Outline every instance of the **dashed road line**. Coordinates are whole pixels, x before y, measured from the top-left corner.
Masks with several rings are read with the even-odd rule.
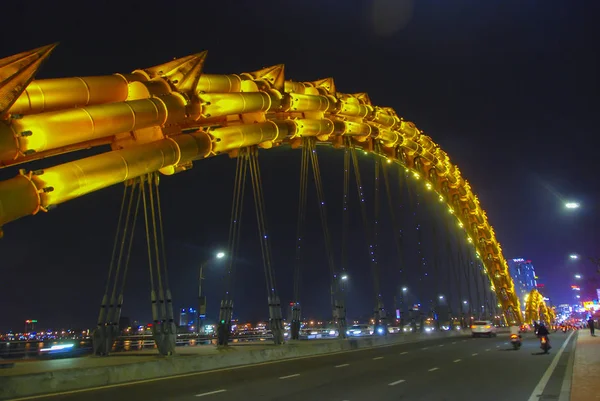
[[[479,354],[477,353],[473,353],[472,356],[476,356]]]
[[[408,353],[407,351],[403,351],[405,352],[401,352],[400,355],[404,355]]]
[[[442,347],[445,346],[443,345],[445,344],[441,344],[437,346]]]
[[[452,362],[456,363],[462,361],[460,360],[462,359],[457,359]]]
[[[345,363],[345,364],[336,365],[335,368],[340,368],[344,367],[349,366],[349,363]]]
[[[300,374],[293,374],[291,375],[279,377],[279,379],[287,379],[295,377],[300,376]]]
[[[394,386],[401,383],[405,382],[405,380],[397,380],[399,381],[395,381],[388,384],[390,386]]]
[[[220,389],[222,390],[218,390],[204,393],[194,395],[197,397],[202,397],[215,394],[221,393],[227,391],[224,389]]]
[[[453,342],[452,343],[452,344],[456,344],[458,342],[455,341]]]
[[[425,347],[421,348],[421,350],[427,350],[428,348],[429,347]]]
[[[430,372],[435,371],[439,369],[438,367],[435,367],[428,370]]]
[[[486,352],[492,350],[488,348],[488,349],[485,350]]]
[[[385,358],[382,356],[378,357],[374,357],[373,360],[379,360]]]

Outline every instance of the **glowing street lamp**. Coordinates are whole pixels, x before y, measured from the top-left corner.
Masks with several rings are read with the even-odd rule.
[[[580,206],[581,205],[577,202],[568,202],[564,204],[567,209],[578,209]]]
[[[344,281],[348,280],[348,276],[345,274],[341,276],[340,279]]]
[[[575,254],[571,254],[569,255],[570,259],[574,260],[578,260],[579,259],[579,255]]]
[[[573,276],[577,279],[581,279],[582,277],[582,275],[578,274],[576,274]]]
[[[218,251],[214,256],[214,257],[200,264],[199,270],[198,291],[198,308],[197,312],[198,314],[197,318],[198,320],[197,331],[199,337],[203,325],[202,320],[206,313],[206,297],[202,295],[202,282],[204,279],[203,275],[203,271],[204,267],[214,259],[222,259],[227,255],[222,251]]]

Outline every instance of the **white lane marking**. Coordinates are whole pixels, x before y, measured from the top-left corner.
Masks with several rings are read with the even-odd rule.
[[[452,342],[452,344],[456,344],[458,342],[454,341],[456,342]]]
[[[439,369],[438,367],[435,367],[428,370],[430,372],[435,371]]]
[[[571,338],[575,331],[572,331],[567,338],[555,356],[551,363],[533,391],[531,395],[528,399],[528,401],[539,401],[540,398],[549,380],[557,365],[564,350],[568,344]]]
[[[466,340],[462,340],[462,342],[466,342]]]
[[[349,364],[348,363],[344,364],[336,365],[335,368],[339,368],[349,366]]]
[[[496,348],[500,348],[500,345],[497,345]]]
[[[429,347],[425,347],[421,348],[421,350],[427,350],[428,348]]]
[[[408,353],[407,351],[403,351],[405,352],[401,352],[400,355],[404,355]]]
[[[220,389],[222,390],[219,390],[203,393],[195,395],[195,397],[202,397],[215,394],[225,392],[226,390],[224,389]]]
[[[379,357],[374,357],[373,360],[379,360],[385,358],[381,356]]]
[[[476,356],[479,354],[477,353],[473,353],[472,356]]]
[[[444,345],[445,344],[440,344],[439,347],[443,347]]]
[[[296,377],[301,375],[299,374],[294,374],[290,375],[281,377],[278,378],[280,379],[286,379]]]
[[[456,363],[462,361],[460,360],[462,359],[457,359],[452,362]]]
[[[492,349],[487,349],[485,350],[486,352],[491,350]]]
[[[401,383],[405,382],[405,380],[397,380],[399,381],[392,382],[387,385],[391,386],[394,386]]]

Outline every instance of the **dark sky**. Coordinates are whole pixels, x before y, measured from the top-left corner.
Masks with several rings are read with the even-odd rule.
[[[340,93],[368,92],[374,104],[392,107],[403,117],[414,122],[446,150],[476,191],[508,258],[524,257],[532,260],[549,296],[557,303],[570,300],[569,285],[575,271],[591,276],[594,270],[587,257],[600,255],[597,248],[600,187],[596,169],[599,52],[598,2],[593,0],[568,1],[484,0],[402,0],[208,1],[196,2],[147,0],[143,2],[93,2],[33,1],[4,4],[0,56],[6,56],[56,41],[62,42],[39,73],[38,78],[96,75],[133,71],[207,49],[206,73],[241,73],[284,62],[287,77],[300,82],[332,76]],[[120,185],[62,205],[47,215],[26,218],[5,227],[6,236],[0,243],[0,329],[21,329],[23,319],[36,318],[45,325],[94,325],[104,284],[122,189]],[[194,170],[162,180],[169,259],[176,307],[193,305],[197,264],[226,243],[235,162],[223,157],[196,164]],[[289,301],[296,220],[299,152],[277,150],[261,156],[276,272],[284,303]],[[260,318],[266,315],[264,283],[257,244],[252,202],[247,205],[236,298],[237,311],[246,318]],[[327,316],[327,277],[317,212],[315,207],[309,214],[309,232],[315,247],[305,255],[308,265],[304,283],[308,314]],[[149,318],[148,281],[141,243],[136,250],[123,314],[144,320]],[[350,270],[352,277],[350,309],[356,314],[369,311],[370,287],[360,288],[367,267],[364,240],[355,232]],[[320,152],[328,202],[339,209],[342,180],[342,153],[327,149]],[[214,264],[207,275],[209,303],[213,311],[221,293],[222,266]],[[391,239],[381,241],[383,274],[393,274],[396,257]],[[415,216],[403,211],[407,249],[413,247]],[[90,154],[86,152],[49,159],[34,166],[47,166]],[[331,212],[331,227],[339,243],[340,210]],[[582,209],[567,213],[562,205],[566,199],[580,201]],[[372,159],[364,158],[365,181],[372,185]],[[0,180],[15,176],[16,169],[0,170]],[[569,262],[568,254],[575,251],[584,257],[580,262]],[[357,233],[361,222],[355,215],[352,225]],[[421,215],[429,215],[429,206],[421,206]],[[397,198],[398,204],[408,208],[406,199]]]

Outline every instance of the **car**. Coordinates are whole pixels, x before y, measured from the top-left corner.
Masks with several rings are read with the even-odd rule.
[[[497,333],[495,325],[490,321],[474,321],[471,326],[472,334],[473,337],[478,337],[482,336],[495,337]]]
[[[374,330],[373,326],[364,324],[356,324],[347,329],[349,330],[347,330],[346,334],[350,337],[356,337],[369,336],[373,335]]]

